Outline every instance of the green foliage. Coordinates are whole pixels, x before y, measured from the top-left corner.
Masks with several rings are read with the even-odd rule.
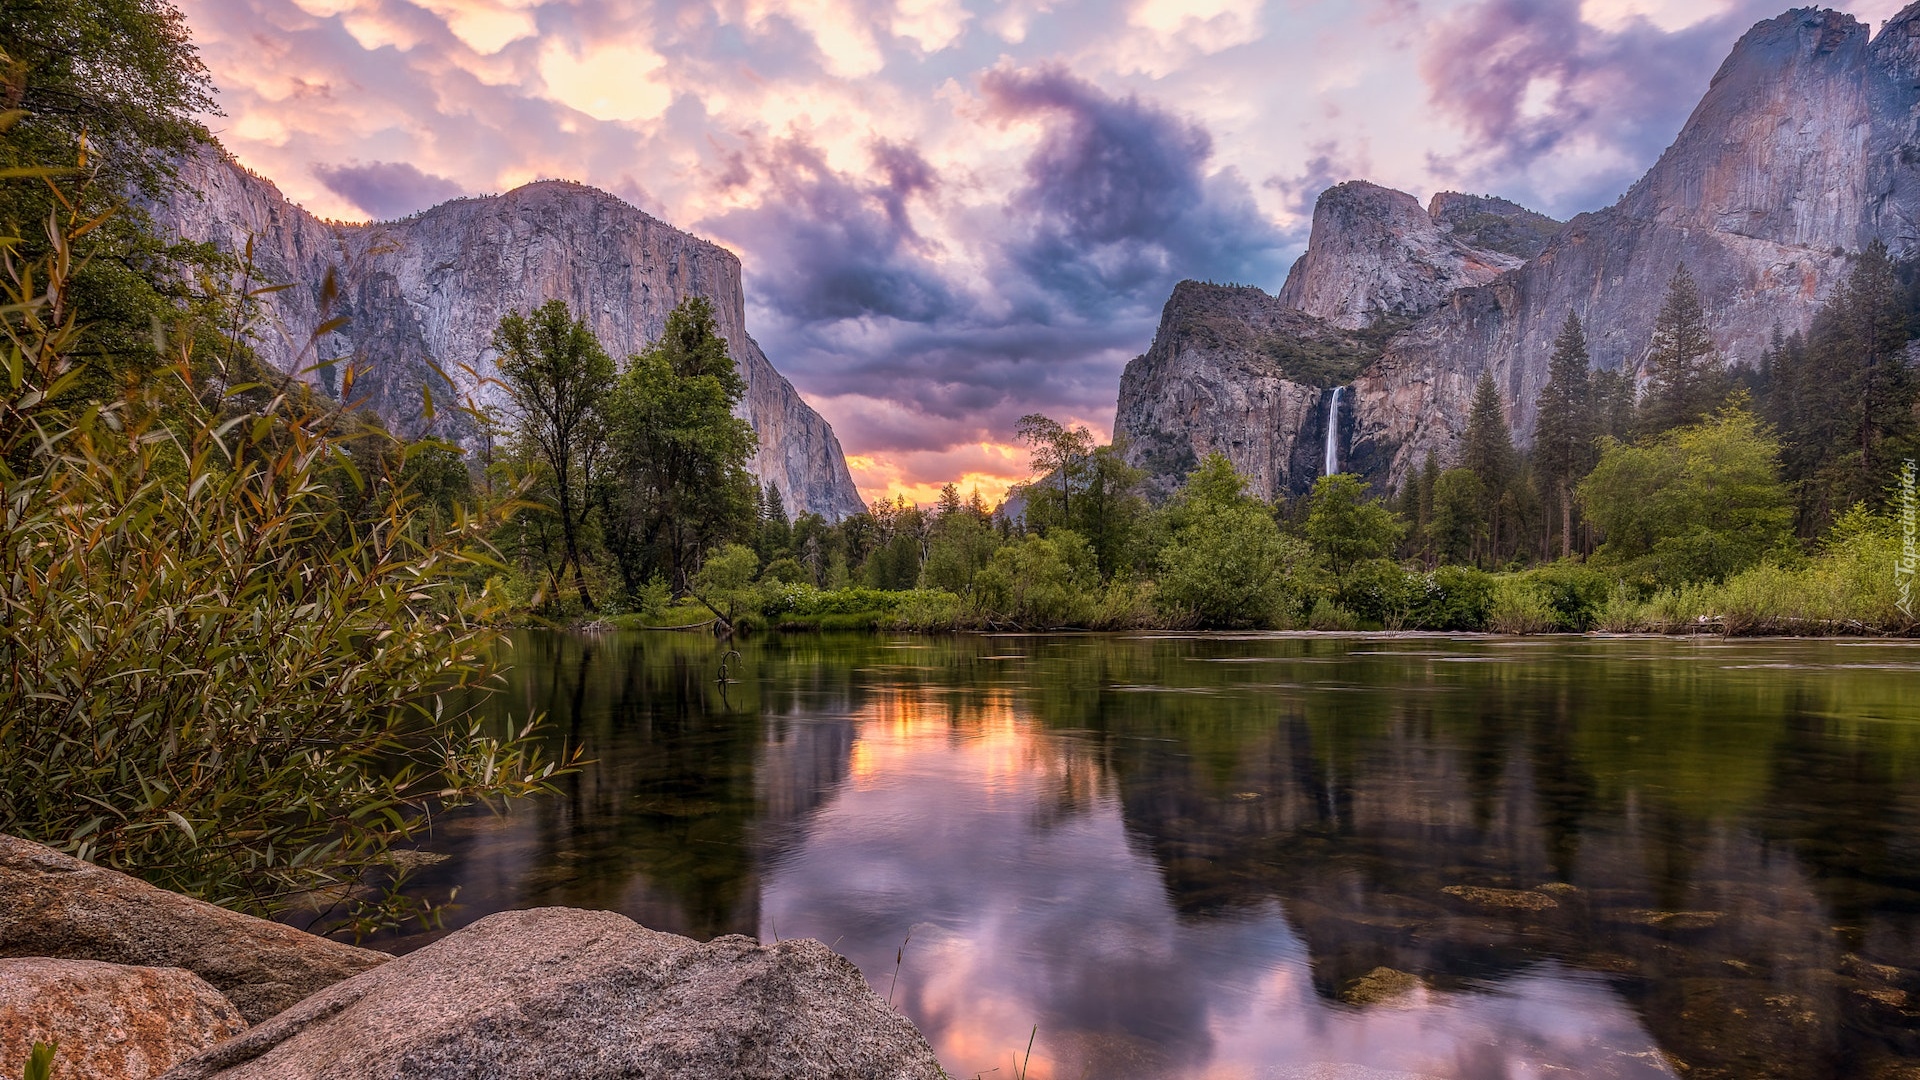
[[[1677,429],[1641,446],[1608,442],[1597,466],[1577,492],[1587,516],[1606,536],[1595,557],[1643,587],[1674,586],[1697,581],[1719,581],[1772,555],[1790,549],[1792,510],[1777,465],[1778,446],[1753,416],[1736,403],[1701,424]]]
[[[1546,495],[1562,509],[1562,558],[1571,554],[1573,527],[1571,489],[1592,466],[1597,429],[1589,368],[1589,355],[1583,327],[1570,309],[1549,363],[1549,380],[1539,399],[1534,439],[1533,463]]]
[[[1441,562],[1470,563],[1486,538],[1488,526],[1481,509],[1486,500],[1485,485],[1470,469],[1456,468],[1440,473],[1434,484],[1429,532],[1432,549]]]
[[[1246,482],[1223,456],[1211,453],[1189,477],[1168,512],[1169,540],[1160,551],[1156,601],[1161,609],[1177,620],[1203,626],[1233,627],[1287,625],[1300,614],[1311,568],[1311,554],[1300,540],[1283,535],[1266,507],[1245,493]]]
[[[602,486],[608,544],[629,590],[654,573],[662,573],[678,588],[703,551],[756,529],[757,483],[745,468],[758,446],[751,425],[733,414],[745,390],[705,298],[690,297],[670,312],[661,338],[645,352],[632,358],[615,384],[606,403],[606,426],[617,473]]]
[[[737,543],[730,543],[709,553],[689,585],[693,594],[731,624],[736,623],[743,617],[757,613],[760,603],[760,592],[753,583],[760,567],[758,554],[751,548]]]
[[[32,1044],[23,1075],[23,1080],[49,1080],[52,1076],[52,1065],[58,1050],[58,1042],[49,1043],[36,1041]]]
[[[1495,577],[1486,626],[1494,632],[1508,634],[1538,634],[1554,629],[1556,621],[1551,595],[1545,583],[1525,575],[1514,574]]]
[[[1486,628],[1493,601],[1494,577],[1471,566],[1444,565],[1430,573],[1423,575],[1413,595],[1407,618],[1408,625],[1419,629],[1449,631],[1476,631]]]
[[[587,583],[581,534],[592,505],[591,494],[599,471],[606,463],[606,434],[600,409],[612,383],[613,364],[583,320],[573,318],[564,300],[551,300],[527,315],[508,313],[498,324],[492,342],[503,384],[512,402],[517,436],[527,444],[528,458],[544,471],[537,491],[546,496],[560,529],[561,559],[554,571],[555,583],[572,566],[577,596],[587,611],[595,608]]]
[[[927,587],[963,595],[969,590],[976,575],[989,564],[1000,542],[999,537],[979,514],[965,507],[957,507],[941,514],[932,524],[927,544],[927,555],[920,579]]]
[[[1616,590],[1596,620],[1603,628],[1616,631],[1689,632],[1704,628],[1727,634],[1789,633],[1912,633],[1917,623],[1900,610],[1897,588],[1891,569],[1901,550],[1897,521],[1856,506],[1840,517],[1820,553],[1796,568],[1769,559],[1733,575],[1722,583],[1699,582],[1659,590],[1642,601],[1626,589]]]
[[[141,207],[176,190],[175,167],[183,156],[206,151],[212,139],[197,117],[217,113],[209,76],[194,50],[183,15],[166,0],[39,0],[7,4],[0,16],[0,110],[9,122],[0,146],[0,176],[13,175],[0,198],[0,235],[12,236],[15,256],[33,262],[50,256],[44,227],[52,215],[97,222],[86,241],[94,257],[74,263],[65,282],[67,306],[88,328],[89,364],[74,395],[88,403],[112,400],[125,381],[143,377],[162,362],[151,333],[155,319],[170,325],[184,306],[206,313],[233,298],[207,294],[231,263],[204,246],[166,243],[155,235]],[[210,321],[198,331],[204,358],[227,353]],[[76,182],[55,189],[32,176],[60,166]]]
[[[1782,434],[1784,467],[1795,490],[1801,534],[1812,537],[1855,502],[1883,506],[1890,473],[1902,456],[1913,456],[1920,445],[1920,418],[1915,417],[1920,385],[1903,355],[1911,330],[1905,297],[1886,247],[1877,241],[1855,259],[1852,270],[1817,315],[1809,339],[1777,339],[1762,361],[1767,416]]]
[[[1270,359],[1288,381],[1324,389],[1350,384],[1369,364],[1380,357],[1388,341],[1409,325],[1409,320],[1401,318],[1383,318],[1370,327],[1356,332],[1307,338],[1292,334],[1276,334],[1261,340],[1259,350]]]
[[[990,564],[975,577],[972,602],[991,624],[1010,624],[1033,629],[1085,626],[1092,612],[1092,598],[1099,584],[1092,548],[1077,534],[1061,528],[1046,536],[1030,536],[997,549]]]
[[[1355,567],[1362,563],[1390,555],[1406,527],[1391,510],[1368,498],[1359,478],[1350,473],[1317,478],[1308,501],[1305,535],[1337,582],[1343,581]]]
[[[446,804],[543,790],[554,773],[525,729],[491,733],[462,706],[493,683],[487,660],[494,599],[461,583],[498,566],[483,542],[499,508],[428,525],[394,455],[371,455],[381,472],[360,473],[334,416],[314,411],[303,398],[234,387],[225,400],[203,397],[185,360],[119,400],[49,425],[81,376],[73,354],[82,329],[62,302],[70,249],[63,229],[52,230],[50,259],[28,265],[8,249],[0,403],[0,482],[8,512],[0,527],[0,669],[0,828],[215,902],[271,912],[295,892],[349,887],[389,863],[388,851]]]
[[[1161,552],[1156,598],[1161,608],[1182,621],[1205,627],[1286,626],[1299,617],[1311,574],[1312,552],[1302,540],[1282,534],[1271,515],[1256,505],[1219,505],[1200,502]]]

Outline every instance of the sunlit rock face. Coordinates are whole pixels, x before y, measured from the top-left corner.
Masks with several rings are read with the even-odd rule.
[[[1378,355],[1351,382],[1352,431],[1341,460],[1383,486],[1397,486],[1428,452],[1452,460],[1478,377],[1490,369],[1520,444],[1530,440],[1554,338],[1570,311],[1583,319],[1595,367],[1639,372],[1667,284],[1683,262],[1697,281],[1716,345],[1732,364],[1755,364],[1775,329],[1803,331],[1848,266],[1848,255],[1882,239],[1898,260],[1920,256],[1920,9],[1914,4],[1871,36],[1868,26],[1843,13],[1803,8],[1754,26],[1737,44],[1672,146],[1619,203],[1565,223],[1538,247],[1547,220],[1502,200],[1443,194],[1422,214],[1411,197],[1356,183],[1330,189],[1317,210],[1310,245],[1279,295],[1280,302],[1342,326],[1367,326],[1382,339]],[[1239,414],[1193,416],[1182,431],[1198,445],[1239,427]],[[1310,425],[1268,436],[1282,445],[1324,437]],[[1127,428],[1142,443],[1164,437],[1157,429]],[[1128,389],[1123,381],[1120,413],[1127,415]],[[1231,381],[1224,367],[1208,378]]]
[[[1489,283],[1502,272],[1520,266],[1523,259],[1506,253],[1473,248],[1450,227],[1445,227],[1410,195],[1362,181],[1350,181],[1327,190],[1318,198],[1307,252],[1294,264],[1279,295],[1280,302],[1347,330],[1360,330],[1387,318],[1415,316],[1432,309],[1458,288]]]
[[[458,407],[469,395],[481,406],[502,403],[490,338],[501,316],[559,298],[585,319],[616,361],[642,350],[661,334],[668,313],[687,296],[706,297],[749,388],[740,410],[759,435],[760,449],[750,467],[761,479],[778,484],[791,511],[813,511],[835,519],[864,509],[836,438],[827,422],[805,402],[746,332],[740,259],[721,247],[673,228],[608,194],[583,185],[554,181],[531,184],[499,196],[456,200],[396,222],[351,225],[323,221],[287,201],[270,181],[210,155],[186,163],[181,195],[155,210],[156,221],[185,237],[240,253],[252,237],[255,285],[292,282],[294,287],[262,297],[264,319],[252,335],[262,358],[279,370],[297,372],[337,396],[347,365],[309,372],[321,360],[349,359],[357,370],[349,396],[362,400],[394,431],[407,435],[440,434],[476,447],[478,428]],[[338,298],[323,304],[323,284],[330,268],[336,276]],[[340,315],[346,323],[313,342],[313,330]]]
[[[1167,304],[1151,350],[1127,365],[1122,379],[1115,424],[1116,438],[1125,439],[1128,462],[1148,472],[1148,485],[1156,497],[1165,497],[1209,453],[1223,453],[1262,498],[1299,490],[1316,476],[1327,418],[1326,391],[1290,369],[1284,358],[1290,346],[1352,352],[1366,347],[1354,335],[1294,309],[1258,288],[1186,282],[1179,283]]]

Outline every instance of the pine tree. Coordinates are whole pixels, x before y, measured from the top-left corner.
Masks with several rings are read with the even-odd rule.
[[[1516,457],[1501,398],[1489,371],[1483,371],[1476,389],[1463,442],[1461,466],[1472,472],[1481,483],[1481,514],[1488,527],[1489,559],[1495,559],[1500,545],[1500,508],[1515,469]]]
[[[1625,441],[1632,433],[1635,422],[1635,387],[1631,373],[1623,370],[1594,370],[1589,375],[1596,433]]]
[[[1648,355],[1649,382],[1641,406],[1638,426],[1642,435],[1651,435],[1703,420],[1724,394],[1722,365],[1708,331],[1696,283],[1684,263],[1676,269],[1656,322]]]
[[[1543,484],[1549,486],[1561,509],[1562,559],[1571,554],[1572,518],[1571,489],[1591,465],[1596,426],[1588,367],[1590,360],[1583,327],[1570,309],[1549,363],[1549,381],[1539,400],[1535,432],[1534,460]]]
[[[1888,252],[1878,241],[1858,256],[1848,277],[1837,286],[1816,318],[1808,341],[1790,337],[1769,352],[1766,416],[1781,433],[1786,476],[1795,485],[1801,534],[1814,535],[1852,502],[1876,502],[1883,492],[1887,460],[1907,451],[1914,443],[1916,388],[1913,373],[1902,357],[1909,333],[1907,306]]]

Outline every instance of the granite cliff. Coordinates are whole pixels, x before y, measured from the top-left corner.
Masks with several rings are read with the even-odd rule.
[[[1666,283],[1684,262],[1699,284],[1717,347],[1732,364],[1754,364],[1775,329],[1803,330],[1848,265],[1848,255],[1880,239],[1900,261],[1920,256],[1920,3],[1890,19],[1876,36],[1849,14],[1802,8],[1755,25],[1736,45],[1672,145],[1619,202],[1561,225],[1503,200],[1443,193],[1422,213],[1413,197],[1367,184],[1345,183],[1322,194],[1308,247],[1277,297],[1239,300],[1234,310],[1279,306],[1305,317],[1304,341],[1342,330],[1374,339],[1376,351],[1354,370],[1340,433],[1343,465],[1393,487],[1431,450],[1448,461],[1463,429],[1472,389],[1484,369],[1492,372],[1520,444],[1529,443],[1552,340],[1570,310],[1585,322],[1595,367],[1640,373]],[[1161,346],[1189,338],[1194,319],[1221,317],[1202,286],[1185,283],[1168,303],[1153,349],[1127,366],[1115,428],[1130,440],[1132,458],[1167,484],[1176,444],[1193,457],[1221,449],[1270,494],[1303,490],[1317,474],[1326,413],[1324,390],[1305,411],[1256,413],[1237,406],[1248,392],[1306,402],[1311,382],[1246,380],[1241,373],[1258,358],[1231,348],[1211,362]],[[1292,472],[1259,471],[1261,462],[1293,462]],[[1200,403],[1171,418],[1166,400]]]
[[[397,433],[472,440],[476,425],[454,406],[469,396],[484,406],[501,402],[490,339],[501,315],[559,297],[588,322],[616,360],[640,351],[661,333],[667,313],[688,295],[706,297],[749,388],[740,411],[760,436],[752,471],[779,486],[791,512],[813,511],[834,520],[864,509],[833,431],[773,366],[746,330],[740,259],[723,248],[673,228],[610,195],[578,183],[536,182],[499,196],[455,200],[394,223],[350,224],[323,221],[286,200],[271,182],[215,155],[187,162],[181,196],[153,210],[157,222],[184,237],[240,252],[252,238],[255,283],[292,283],[294,287],[263,296],[264,316],[253,338],[261,357],[282,371],[307,370],[319,359],[350,359],[357,372],[352,393]],[[327,318],[344,315],[349,320],[310,349],[311,332]],[[338,393],[341,365],[308,376],[325,389]],[[324,315],[321,291],[331,267],[339,296]],[[436,407],[429,417],[422,388],[430,391]]]

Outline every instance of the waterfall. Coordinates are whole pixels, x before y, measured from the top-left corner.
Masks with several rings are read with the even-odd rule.
[[[1344,388],[1336,387],[1330,400],[1324,458],[1323,475],[1335,475],[1339,470],[1338,440],[1340,399]]]

